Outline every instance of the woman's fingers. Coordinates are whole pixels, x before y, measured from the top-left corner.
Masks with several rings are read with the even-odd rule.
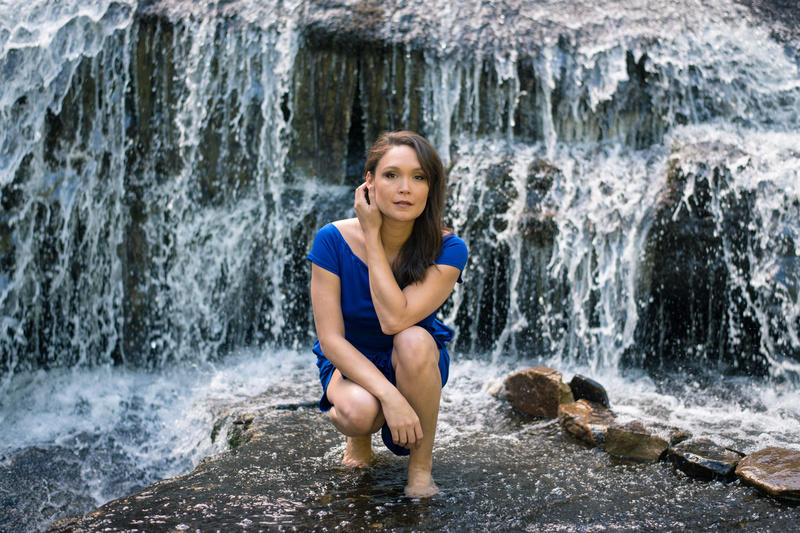
[[[415,449],[419,449],[423,436],[421,426],[419,422],[415,428],[416,435],[415,448]]]
[[[395,402],[384,404],[384,414],[391,433],[393,442],[399,446],[407,448],[415,447],[418,448],[423,437],[421,426],[418,416],[403,397],[401,402]]]
[[[419,421],[416,421],[413,425],[399,428],[396,430],[392,429],[393,442],[398,445],[409,449],[413,446],[415,448],[419,448],[423,435]]]
[[[354,206],[357,210],[361,203],[368,204],[366,200],[366,188],[367,184],[364,183],[355,189]]]
[[[354,209],[357,217],[362,227],[365,231],[380,228],[382,221],[382,215],[376,204],[374,187],[370,187],[366,181],[355,190]]]

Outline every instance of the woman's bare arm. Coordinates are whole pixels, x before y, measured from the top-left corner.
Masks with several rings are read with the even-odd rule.
[[[370,287],[375,309],[384,333],[393,335],[421,321],[439,308],[451,293],[460,274],[460,270],[454,266],[442,265],[428,267],[425,281],[412,284],[400,291],[379,240],[367,237],[367,254],[370,273]]]
[[[422,438],[422,432],[418,416],[395,386],[390,383],[377,367],[359,352],[344,336],[344,324],[341,307],[341,283],[338,276],[312,263],[311,294],[315,325],[323,354],[342,374],[371,393],[381,404],[386,421],[390,428],[402,435],[407,435],[406,441],[413,444]]]
[[[423,282],[414,283],[401,290],[396,281],[386,256],[381,238],[382,215],[375,204],[366,202],[365,191],[369,186],[365,182],[356,192],[354,207],[361,227],[364,232],[371,296],[383,333],[393,335],[417,323],[438,309],[451,293],[460,274],[460,269],[447,265],[438,265],[429,267]]]
[[[312,263],[311,292],[312,306],[317,334],[323,354],[344,376],[362,386],[379,399],[387,394],[386,389],[392,386],[379,370],[344,337],[344,323],[341,307],[341,284],[338,276]]]

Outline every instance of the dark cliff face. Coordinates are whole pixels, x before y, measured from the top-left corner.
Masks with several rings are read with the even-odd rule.
[[[352,189],[360,182],[365,148],[381,131],[408,128],[428,136],[444,156],[450,177],[449,221],[470,246],[471,262],[443,313],[457,331],[455,349],[669,368],[675,361],[742,371],[766,371],[773,355],[798,359],[798,346],[791,333],[800,329],[791,287],[798,284],[797,190],[785,190],[784,213],[772,228],[785,233],[782,241],[765,235],[759,187],[742,184],[752,172],[769,175],[769,169],[736,165],[742,157],[769,158],[747,133],[767,130],[792,135],[800,119],[796,36],[781,29],[779,43],[766,40],[770,61],[736,39],[760,39],[788,25],[799,9],[779,2],[713,2],[694,12],[677,3],[657,12],[637,2],[553,2],[220,2],[212,8],[192,2],[141,2],[130,23],[106,36],[101,52],[80,58],[60,101],[46,110],[40,137],[2,188],[4,217],[0,218],[0,263],[8,293],[0,303],[5,322],[0,350],[4,373],[41,366],[118,362],[159,366],[175,360],[218,357],[242,345],[308,346],[313,339],[306,255],[317,227],[351,213]],[[738,130],[744,147],[729,146],[684,129],[702,126]],[[780,257],[777,281],[754,286],[760,271],[748,264]],[[769,283],[776,283],[779,300],[769,301]],[[777,159],[791,167],[788,149]]]

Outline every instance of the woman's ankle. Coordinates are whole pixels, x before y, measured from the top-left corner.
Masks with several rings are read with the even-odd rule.
[[[347,437],[346,449],[342,461],[346,466],[355,467],[366,467],[370,466],[372,457],[371,434],[365,436],[351,437]]]

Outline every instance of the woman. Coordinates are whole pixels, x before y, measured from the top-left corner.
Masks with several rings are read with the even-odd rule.
[[[446,344],[454,333],[435,318],[435,313],[451,293],[468,259],[465,243],[447,229],[442,220],[446,187],[444,169],[438,154],[424,138],[408,131],[381,135],[367,154],[364,183],[356,189],[354,207],[357,218],[336,221],[323,227],[316,235],[309,259],[312,263],[311,295],[318,340],[314,347],[323,390],[319,408],[327,412],[335,427],[348,437],[343,462],[346,466],[369,466],[372,454],[371,435],[380,429],[384,444],[397,455],[409,455],[406,494],[414,498],[430,496],[438,492],[431,475],[433,447],[442,386],[447,382],[449,361]]]

